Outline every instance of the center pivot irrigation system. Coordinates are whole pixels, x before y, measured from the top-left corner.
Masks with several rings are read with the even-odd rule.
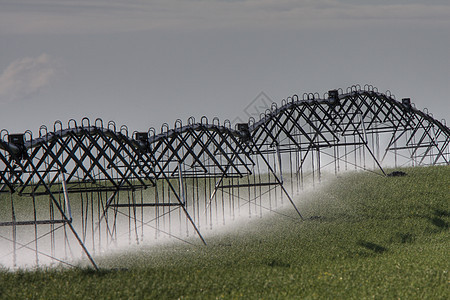
[[[115,245],[141,243],[148,239],[161,239],[168,237],[189,242],[185,237],[194,235],[206,244],[201,232],[240,216],[259,217],[265,212],[275,211],[283,202],[291,206],[300,219],[304,219],[291,197],[301,190],[306,180],[319,180],[324,170],[335,173],[346,170],[365,170],[386,176],[383,166],[450,165],[450,130],[444,121],[439,121],[426,111],[417,110],[408,98],[397,101],[389,92],[381,93],[371,85],[356,85],[345,90],[332,90],[321,97],[317,94],[304,94],[301,99],[296,95],[282,101],[281,107],[274,103],[257,121],[251,117],[247,123],[235,124],[234,129],[228,120],[221,125],[216,117],[210,123],[205,116],[197,123],[192,116],[184,126],[179,119],[172,129],[165,123],[159,132],[152,128],[145,132],[133,132],[130,136],[126,125],[119,128],[111,121],[106,125],[98,118],[93,124],[85,117],[80,124],[71,119],[66,127],[59,121],[54,122],[53,131],[42,125],[36,139],[29,130],[23,134],[9,134],[7,130],[0,131],[0,264],[16,266],[20,264],[34,265],[50,262],[72,265],[73,259],[83,255],[97,269],[93,254],[100,253]]]

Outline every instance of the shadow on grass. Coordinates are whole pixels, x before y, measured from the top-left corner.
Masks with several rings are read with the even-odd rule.
[[[441,209],[437,209],[435,208],[433,209],[434,211],[434,215],[437,217],[450,217],[450,211],[446,211]]]
[[[450,211],[438,208],[433,207],[427,204],[428,208],[433,212],[431,212],[431,216],[428,215],[418,216],[426,219],[435,227],[431,228],[428,228],[428,231],[432,233],[437,233],[443,230],[448,230],[450,226],[449,222],[448,222],[444,219],[450,217]]]
[[[447,230],[449,227],[449,223],[442,219],[443,218],[436,217],[432,217],[434,218],[429,218],[430,222],[435,226],[440,228],[442,230]]]
[[[404,244],[409,243],[413,243],[415,240],[415,235],[411,233],[405,233],[397,232],[390,240],[390,242],[395,243],[395,242]]]
[[[443,219],[450,217],[450,211],[448,211],[441,209],[433,208],[434,212],[433,213],[435,217],[434,218],[430,218],[431,223],[436,226],[442,229],[443,230],[448,230],[449,226],[449,223]]]
[[[359,245],[365,248],[374,252],[375,253],[380,254],[385,252],[388,250],[387,248],[377,244],[371,242],[359,241],[358,244]]]
[[[290,266],[290,264],[279,260],[273,259],[266,262],[264,263],[267,265],[271,267],[276,267],[289,268]]]
[[[129,270],[125,268],[101,269],[97,270],[96,270],[92,268],[84,268],[79,270],[79,271],[82,275],[89,276],[96,276],[100,277],[105,276],[111,274],[115,274],[121,272],[126,272]]]

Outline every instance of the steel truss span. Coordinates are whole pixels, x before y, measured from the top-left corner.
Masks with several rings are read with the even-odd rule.
[[[252,118],[246,123],[236,124],[233,129],[229,120],[220,125],[217,117],[210,122],[205,116],[197,123],[192,116],[185,125],[178,119],[172,129],[164,123],[159,132],[152,128],[145,132],[129,133],[126,125],[119,128],[112,121],[105,125],[99,118],[92,123],[85,117],[80,124],[71,119],[66,127],[58,120],[51,130],[42,125],[36,139],[29,130],[23,134],[9,134],[7,130],[0,131],[0,232],[0,264],[13,266],[42,264],[50,262],[72,265],[75,258],[84,257],[96,268],[95,255],[115,246],[142,243],[150,239],[163,240],[167,238],[192,243],[188,236],[197,236],[200,242],[206,244],[202,233],[216,226],[231,222],[240,216],[261,217],[265,212],[284,213],[278,207],[289,205],[299,220],[304,219],[292,198],[306,185],[320,180],[324,173],[336,173],[347,170],[365,170],[385,176],[384,167],[439,165],[450,165],[450,131],[445,122],[434,119],[430,113],[416,109],[408,98],[398,101],[388,92],[380,94],[374,86],[367,85],[362,88],[358,85],[345,90],[332,90],[321,97],[317,94],[304,94],[301,98],[296,95],[282,101],[281,107],[274,103],[257,121]]]

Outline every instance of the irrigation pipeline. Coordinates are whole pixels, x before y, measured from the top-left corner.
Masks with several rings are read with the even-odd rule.
[[[319,181],[324,172],[337,173],[346,170],[365,170],[385,175],[384,166],[450,165],[450,131],[445,122],[434,119],[430,113],[416,109],[408,97],[397,102],[391,92],[381,93],[374,87],[356,85],[345,90],[332,90],[321,97],[317,94],[304,94],[301,99],[296,95],[283,101],[280,107],[275,103],[257,120],[250,118],[248,123],[237,123],[233,129],[228,120],[221,125],[216,117],[211,124],[205,116],[197,123],[192,116],[185,125],[178,119],[172,129],[165,123],[158,132],[152,127],[146,132],[134,132],[130,135],[126,126],[118,128],[112,120],[105,126],[101,118],[92,122],[85,117],[80,124],[71,119],[65,128],[60,120],[54,123],[53,132],[41,125],[38,138],[33,138],[31,131],[21,134],[9,134],[7,130],[0,131],[0,237],[3,245],[0,250],[1,262],[12,260],[14,267],[27,258],[27,264],[38,264],[46,260],[70,265],[71,258],[83,255],[96,268],[95,255],[120,244],[140,244],[149,239],[162,239],[166,237],[192,243],[186,237],[197,236],[200,242],[207,244],[202,232],[232,221],[239,216],[260,217],[267,212],[276,212],[281,205],[291,206],[299,220],[304,218],[292,198],[310,181]]]

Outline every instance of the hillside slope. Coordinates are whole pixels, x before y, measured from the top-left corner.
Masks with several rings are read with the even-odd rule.
[[[276,215],[253,221],[235,231],[209,238],[209,246],[191,245],[173,245],[156,248],[141,247],[125,253],[111,255],[97,259],[102,269],[99,273],[88,269],[41,270],[10,272],[0,272],[0,296],[5,299],[30,298],[54,299],[58,298],[101,299],[109,298],[136,299],[258,299],[262,298],[352,299],[381,298],[386,299],[448,299],[450,294],[449,257],[450,236],[449,232],[450,212],[450,167],[405,168],[406,177],[383,177],[368,173],[353,173],[342,175],[321,188],[299,197],[298,204],[306,220],[300,223],[291,209],[284,213],[291,214],[292,218]]]

